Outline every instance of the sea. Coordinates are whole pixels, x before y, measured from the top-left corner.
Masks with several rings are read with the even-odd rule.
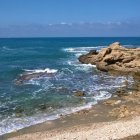
[[[140,38],[123,37],[123,38],[115,37],[107,38],[103,38],[94,37],[86,38],[82,37],[80,38],[75,38],[1,38],[0,41],[0,135],[4,134],[46,121],[53,120],[58,118],[62,115],[67,115],[86,108],[90,108],[96,104],[100,101],[110,98],[115,92],[119,88],[125,86],[124,82],[127,78],[124,76],[113,76],[103,72],[98,71],[94,65],[86,64],[82,64],[78,61],[78,57],[83,54],[87,53],[91,50],[95,49],[98,51],[102,48],[106,47],[110,44],[117,41],[122,42],[120,43],[126,47],[131,48],[140,47]],[[31,74],[37,74],[40,73],[48,73],[44,76],[33,77],[30,79],[26,79],[20,84],[15,84],[17,79],[24,74],[28,75]],[[76,91],[80,91],[85,93],[85,96],[81,97],[74,96]],[[133,77],[127,77],[130,86],[132,85],[133,81]]]

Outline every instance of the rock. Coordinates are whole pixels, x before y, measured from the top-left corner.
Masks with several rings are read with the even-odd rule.
[[[125,73],[136,75],[140,75],[140,48],[131,49],[129,48],[122,47],[119,42],[116,42],[110,45],[106,48],[102,48],[97,54],[95,50],[94,50],[88,53],[89,54],[81,55],[79,58],[79,60],[81,63],[90,64],[96,65],[97,69],[98,69],[105,72],[109,72],[114,71],[123,73],[127,74]]]
[[[74,95],[79,97],[84,96],[85,96],[85,93],[82,91],[74,91]]]
[[[15,113],[15,116],[18,118],[22,117],[22,114],[20,113]]]
[[[104,103],[105,105],[109,105],[112,106],[117,105],[121,103],[121,100],[116,100],[118,101],[114,100],[108,99],[110,100],[105,101]]]
[[[38,73],[24,73],[18,77],[15,81],[15,84],[18,85],[22,84],[23,82],[28,81],[32,79],[40,78],[41,77],[52,76],[52,73],[42,72]]]
[[[116,101],[114,100],[108,99],[110,100],[105,101],[104,103],[105,105],[109,105],[114,106]]]
[[[117,105],[121,103],[123,101],[119,100],[115,102],[115,105]]]
[[[95,50],[92,50],[87,54],[92,55],[97,55],[99,53]]]
[[[15,116],[18,117],[22,117],[24,111],[25,110],[19,107],[18,106],[15,110]]]
[[[18,106],[15,110],[16,113],[23,113],[24,111],[25,110],[19,107]]]
[[[44,104],[40,104],[39,107],[41,110],[45,110],[46,109],[46,105]]]
[[[117,96],[120,97],[128,96],[128,92],[124,89],[121,89],[121,88],[117,90],[116,93]]]

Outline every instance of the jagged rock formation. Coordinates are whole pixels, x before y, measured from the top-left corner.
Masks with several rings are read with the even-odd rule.
[[[127,73],[134,73],[140,75],[140,48],[132,49],[126,48],[121,46],[119,42],[115,42],[108,47],[107,48],[103,48],[98,52],[95,50],[90,51],[88,54],[80,56],[79,59],[79,60],[81,63],[90,64],[96,65],[97,69],[107,72],[111,71],[115,71]]]

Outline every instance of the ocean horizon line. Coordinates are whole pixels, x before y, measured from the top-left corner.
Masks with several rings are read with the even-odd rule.
[[[66,37],[68,36],[64,37],[63,36],[61,37],[0,37],[0,39],[34,39],[38,38],[36,39],[43,38],[49,38],[47,39],[56,38],[140,38],[140,36],[117,36],[115,37],[116,36],[112,36],[110,37],[111,36],[101,37],[85,37],[87,36],[83,37],[85,36],[79,37],[74,36],[76,37]]]

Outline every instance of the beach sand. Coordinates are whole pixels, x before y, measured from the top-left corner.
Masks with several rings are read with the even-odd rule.
[[[9,138],[9,140],[49,140],[65,140],[63,139],[72,140],[107,140],[122,139],[126,140],[129,139],[125,137],[129,137],[131,139],[137,138],[136,139],[140,138],[138,134],[140,134],[140,117],[135,117],[135,118],[128,120],[122,120],[110,122],[105,122],[86,125],[75,126],[64,129],[65,128],[51,131],[44,131],[33,133],[26,134],[15,137]],[[134,136],[135,135],[137,136]]]

